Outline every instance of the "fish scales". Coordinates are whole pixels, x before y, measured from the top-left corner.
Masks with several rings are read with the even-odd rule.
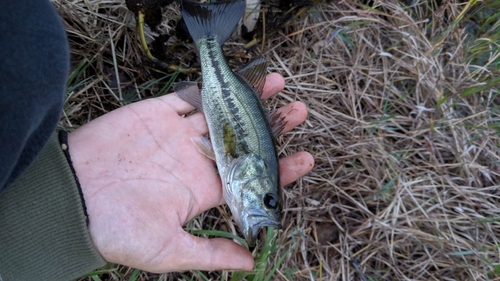
[[[281,227],[281,204],[279,176],[279,163],[272,129],[256,92],[246,79],[262,86],[266,70],[257,63],[254,69],[251,63],[243,70],[247,77],[243,78],[233,72],[226,62],[221,46],[235,28],[245,9],[245,0],[237,0],[205,4],[194,3],[189,1],[181,1],[183,17],[187,27],[196,44],[201,62],[202,80],[201,97],[196,83],[186,82],[178,87],[178,94],[204,113],[208,125],[213,154],[203,144],[199,151],[208,151],[207,155],[215,158],[223,189],[223,194],[236,222],[246,239],[249,245],[253,245],[260,228],[268,226]]]
[[[253,90],[248,88],[231,70],[227,64],[218,44],[215,40],[204,40],[197,44],[200,53],[203,78],[202,99],[205,110],[205,114],[211,135],[216,157],[219,156],[218,161],[232,161],[233,159],[225,157],[226,152],[221,149],[225,147],[223,142],[225,138],[218,138],[214,136],[224,136],[224,124],[229,124],[236,134],[236,155],[252,152],[257,154],[271,165],[270,169],[277,167],[276,158],[273,154],[275,150],[273,142],[262,140],[268,140],[272,138],[268,123],[259,101]],[[225,165],[220,165],[224,168],[218,172],[225,174]]]

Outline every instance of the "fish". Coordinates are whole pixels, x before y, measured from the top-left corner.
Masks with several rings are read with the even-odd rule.
[[[201,65],[202,83],[185,81],[177,83],[174,88],[177,95],[194,106],[197,110],[203,112],[208,126],[210,140],[203,137],[192,139],[198,150],[215,161],[222,185],[224,198],[231,211],[233,218],[249,246],[254,246],[261,228],[268,227],[281,228],[282,204],[278,154],[276,148],[276,138],[281,132],[286,122],[278,112],[265,110],[260,100],[263,90],[267,68],[267,63],[264,58],[258,57],[236,72],[232,71],[226,61],[221,47],[230,36],[245,12],[245,0],[227,1],[212,3],[198,3],[186,0],[181,0],[182,16],[189,32],[195,43]]]

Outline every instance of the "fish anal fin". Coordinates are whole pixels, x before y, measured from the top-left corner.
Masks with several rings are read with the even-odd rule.
[[[189,81],[182,81],[174,84],[174,90],[181,99],[194,106],[198,111],[203,112],[202,104],[201,89],[201,84],[197,82]]]
[[[200,153],[201,153],[207,157],[215,161],[215,153],[212,146],[211,142],[206,138],[202,136],[198,136],[200,137],[191,137],[190,139],[192,143],[193,143]]]
[[[281,113],[276,110],[271,110],[267,112],[267,117],[269,121],[274,137],[277,138],[281,135],[285,126],[287,122],[283,116],[282,117]]]
[[[264,87],[266,79],[267,71],[267,62],[265,58],[258,56],[252,60],[239,70],[236,72],[251,85],[259,98],[260,98],[263,92]]]

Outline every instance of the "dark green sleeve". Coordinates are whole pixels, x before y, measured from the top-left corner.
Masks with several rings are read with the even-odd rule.
[[[0,196],[0,281],[20,280],[24,281],[35,280],[62,280],[66,281],[77,278],[96,268],[104,266],[105,262],[94,247],[87,229],[86,216],[80,192],[70,167],[60,145],[56,134],[54,134],[42,151],[24,173],[4,192]]]

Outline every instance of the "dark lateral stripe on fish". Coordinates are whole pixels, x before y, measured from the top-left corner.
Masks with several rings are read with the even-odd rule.
[[[239,109],[233,101],[234,97],[231,93],[231,81],[227,80],[223,73],[217,71],[213,73],[217,81],[219,81],[221,88],[226,89],[222,91],[222,96],[225,103],[229,111],[236,122],[238,126],[233,126],[242,142],[245,141],[241,138],[245,133],[243,129],[245,125],[242,119],[239,115]],[[209,56],[213,58],[218,58],[216,48],[220,48],[216,44],[216,42],[212,40],[207,40],[208,48],[207,48]],[[214,69],[220,69],[220,62],[216,59],[214,59],[209,61]]]

